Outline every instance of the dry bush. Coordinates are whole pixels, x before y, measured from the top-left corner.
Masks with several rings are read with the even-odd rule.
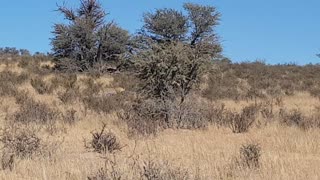
[[[248,144],[242,145],[242,147],[240,149],[240,156],[236,161],[237,165],[243,168],[248,168],[250,169],[259,168],[260,166],[261,148],[259,144],[256,144],[250,143]]]
[[[260,104],[260,112],[263,118],[270,119],[274,118],[274,104],[273,100],[269,101],[270,100],[266,101]]]
[[[297,91],[310,91],[311,94],[317,96],[319,89],[317,86],[320,82],[320,65],[310,65],[300,66],[293,64],[288,64],[268,65],[261,61],[249,62],[234,63],[222,61],[215,61],[214,64],[213,69],[208,75],[207,86],[204,91],[203,96],[210,99],[221,99],[225,98],[237,100],[240,99],[245,98],[244,94],[247,94],[247,98],[255,98],[253,97],[261,98],[285,95],[292,96]],[[241,82],[246,82],[243,84],[239,83]]]
[[[92,139],[89,143],[89,145],[85,144],[85,147],[92,149],[96,152],[104,154],[107,153],[114,153],[121,150],[123,148],[120,144],[119,140],[114,133],[110,132],[105,132],[106,128],[106,124],[105,126],[104,124],[100,132],[92,132]]]
[[[214,124],[218,126],[223,126],[228,125],[228,121],[226,121],[226,111],[227,111],[224,104],[218,105],[209,104],[208,106],[208,110],[206,114],[206,115],[208,119],[211,124]]]
[[[11,83],[6,82],[2,81],[0,81],[0,96],[14,96],[14,95],[16,91],[17,87]]]
[[[22,73],[20,74],[8,71],[2,71],[4,72],[0,72],[0,96],[15,96],[16,86],[21,84],[25,82],[29,78],[27,73]]]
[[[120,105],[124,98],[122,94],[105,94],[107,95],[96,96],[92,95],[88,96],[82,98],[82,102],[84,103],[85,107],[86,108],[94,111],[97,113],[103,113],[108,114],[115,110],[119,109]]]
[[[257,99],[261,99],[266,98],[266,97],[265,93],[264,95],[261,89],[253,88],[251,87],[247,92],[245,96],[246,99],[253,100],[257,101]]]
[[[213,106],[205,101],[200,101],[194,96],[190,96],[182,103],[174,102],[170,104],[169,109],[169,115],[174,128],[187,129],[201,129],[207,127],[209,122],[210,122],[214,121],[212,115],[211,106]],[[219,117],[221,115],[216,113],[215,117]],[[222,109],[215,109],[217,113]]]
[[[123,72],[125,73],[118,73],[113,75],[114,80],[113,82],[113,86],[115,87],[119,87],[123,88],[127,91],[135,91],[138,85],[139,85],[139,81],[135,76],[135,75],[131,73],[127,73]]]
[[[79,88],[71,88],[73,89],[68,89],[63,92],[59,92],[58,94],[58,98],[65,104],[71,103],[75,101],[81,96],[80,93]]]
[[[18,91],[15,91],[14,96],[16,103],[17,104],[21,105],[22,104],[29,100],[30,98],[30,93],[29,95],[28,91],[24,90],[19,90],[21,91],[16,90]]]
[[[299,109],[294,109],[289,111],[284,109],[280,109],[279,115],[280,117],[280,122],[285,125],[290,126],[295,126],[300,128],[304,130],[306,130],[310,128],[319,128],[320,126],[320,122],[319,120],[320,116],[319,111],[319,107],[315,107],[315,111],[309,116],[304,115]]]
[[[233,133],[242,133],[247,132],[254,122],[256,118],[256,115],[258,111],[258,107],[255,105],[249,105],[251,106],[244,107],[241,112],[242,113],[234,112],[228,112],[227,115],[227,121],[231,124],[229,124],[231,129]]]
[[[185,170],[181,168],[177,168],[172,166],[172,165],[167,162],[164,162],[152,160],[147,160],[149,161],[144,161],[144,163],[142,169],[140,173],[141,179],[150,180],[186,180],[191,179],[190,175],[189,175],[188,171]]]
[[[48,94],[52,93],[53,89],[53,88],[42,79],[38,77],[34,77],[36,78],[32,78],[30,82],[33,88],[40,94]]]
[[[204,97],[210,100],[227,99],[232,99],[236,100],[240,99],[242,95],[237,86],[240,85],[239,82],[238,78],[236,77],[231,73],[223,73],[222,74],[221,69],[213,69],[209,74],[207,79],[206,81],[207,87],[203,90],[202,95]]]
[[[83,95],[86,96],[95,95],[99,94],[102,89],[103,85],[100,83],[95,82],[94,79],[90,78],[83,80],[85,86],[87,87],[83,90]]]
[[[127,123],[128,129],[130,135],[156,135],[159,129],[165,126],[168,126],[170,122],[169,121],[167,111],[168,113],[168,108],[164,102],[157,99],[149,99],[137,98],[132,101],[125,103],[123,107],[123,111],[118,112],[118,117]]]
[[[118,180],[125,179],[124,176],[126,176],[122,174],[125,174],[119,170],[118,169],[115,165],[110,165],[110,169],[108,168],[102,168],[100,169],[95,173],[94,174],[87,177],[88,179],[89,180]]]
[[[53,89],[55,89],[59,87],[61,87],[65,89],[65,91],[61,92],[58,93],[58,97],[64,104],[71,103],[77,100],[81,95],[80,91],[80,87],[77,84],[77,75],[75,74],[58,74],[53,78],[51,79],[51,83],[53,87],[54,85]]]
[[[49,146],[49,144],[45,142],[36,134],[35,135],[35,130],[29,127],[25,127],[22,124],[18,125],[5,127],[0,133],[1,151],[2,149],[1,165],[2,169],[8,169],[12,170],[14,166],[17,162],[16,159],[20,159],[40,157],[38,156],[42,155],[49,154],[53,152],[53,147]]]
[[[29,72],[40,75],[45,75],[52,72],[51,68],[49,68],[45,66],[41,66],[41,62],[52,62],[52,58],[48,56],[44,55],[36,55],[32,56],[26,56],[22,58],[19,61],[18,66],[21,68],[25,69]]]
[[[284,124],[290,126],[296,126],[303,129],[308,129],[306,128],[310,127],[310,118],[306,117],[300,110],[296,109],[294,109],[290,111],[289,112],[284,109],[280,109],[279,116],[280,114],[281,122]]]
[[[192,129],[201,129],[206,127],[211,120],[212,116],[211,111],[211,107],[207,103],[201,102],[195,99],[188,98],[182,103],[175,101],[163,101],[159,99],[144,98],[140,97],[141,98],[134,99],[133,101],[124,103],[123,111],[119,112],[118,117],[127,123],[130,135],[156,135],[158,131],[169,128]]]
[[[70,125],[74,125],[77,120],[77,119],[76,115],[77,111],[73,109],[69,110],[68,109],[64,115],[63,113],[63,121],[68,124]]]
[[[10,128],[4,129],[1,133],[0,138],[1,136],[0,140],[3,145],[4,151],[11,153],[20,158],[25,158],[30,157],[35,154],[39,153],[41,144],[41,139],[37,136],[33,130],[25,128],[20,128],[14,127],[16,128]]]
[[[60,112],[56,110],[51,108],[46,104],[34,101],[33,99],[29,98],[21,100],[20,101],[20,108],[13,116],[14,121],[24,123],[31,123],[50,124],[55,123],[60,114]],[[21,96],[25,95],[23,92]]]
[[[67,90],[71,89],[75,89],[77,85],[76,84],[77,80],[77,76],[76,74],[68,73],[61,74],[63,73],[59,74],[58,74],[53,78],[51,80],[51,84],[57,86],[57,87],[60,86],[66,89]]]
[[[138,159],[128,159],[126,163],[129,165],[129,168],[125,170],[121,169],[121,165],[114,155],[113,159],[107,158],[106,157],[105,166],[97,171],[97,172],[93,174],[88,177],[89,180],[112,180],[129,179],[152,180],[185,180],[192,179],[188,171],[180,167],[176,167],[172,165],[166,161],[164,161],[149,159],[142,162],[138,161]],[[131,163],[128,161],[133,161]]]
[[[101,168],[96,172],[87,177],[88,179],[89,180],[114,180],[129,179],[129,175],[133,172],[127,172],[129,171],[124,172],[121,168],[121,167],[120,163],[115,154],[114,155],[113,153],[111,158],[107,157],[104,157],[105,162],[104,163],[104,167]],[[135,169],[133,168],[128,169],[131,171],[135,171]]]
[[[9,71],[2,71],[4,72],[0,72],[0,80],[3,82],[9,82],[15,85],[18,85],[24,83],[28,78],[29,77],[27,73],[17,73]]]
[[[312,87],[314,88],[311,88],[308,90],[311,96],[315,97],[316,98],[320,99],[320,88],[316,87]]]

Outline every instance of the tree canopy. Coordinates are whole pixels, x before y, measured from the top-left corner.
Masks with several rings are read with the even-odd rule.
[[[113,22],[105,23],[105,16],[107,15],[98,1],[94,0],[80,0],[80,7],[74,10],[65,6],[58,6],[58,10],[65,18],[69,22],[66,24],[60,24],[62,23],[55,24],[53,32],[54,36],[51,43],[53,47],[53,54],[57,60],[59,68],[64,68],[66,66],[70,66],[75,67],[75,70],[84,71],[90,68],[96,63],[101,61],[110,63],[119,61],[122,55],[126,53],[130,38],[130,34],[125,30],[120,27]]]

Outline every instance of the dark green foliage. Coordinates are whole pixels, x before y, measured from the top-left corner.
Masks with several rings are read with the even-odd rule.
[[[113,23],[104,24],[104,19],[106,14],[97,0],[81,0],[79,8],[75,10],[60,6],[58,10],[62,13],[69,22],[69,24],[55,24],[53,32],[54,36],[52,40],[54,55],[58,61],[57,62],[57,67],[62,70],[68,70],[85,71],[92,67],[96,63],[100,61],[105,61],[110,62],[115,61],[119,61],[124,53],[126,53],[130,37],[127,31],[122,29]]]
[[[208,62],[204,59],[194,58],[193,49],[187,45],[180,43],[172,43],[164,45],[159,45],[151,51],[146,52],[142,55],[139,56],[139,60],[137,64],[138,68],[138,77],[142,82],[142,91],[146,94],[152,97],[163,99],[168,99],[180,98],[181,103],[193,87],[194,84],[198,82],[200,77],[203,73],[203,71]]]
[[[192,4],[185,4],[184,8],[189,13],[187,15],[172,9],[159,9],[152,13],[145,14],[144,18],[145,24],[140,35],[140,39],[144,40],[137,56],[137,67],[139,80],[141,78],[143,92],[149,96],[162,99],[174,99],[178,97],[182,103],[185,97],[200,79],[205,69],[209,64],[211,60],[220,56],[221,49],[213,30],[214,26],[218,24],[219,16],[214,7],[209,7]],[[188,25],[190,22],[191,26]]]
[[[4,48],[0,48],[0,54],[1,56],[5,55],[9,55],[16,56],[20,55],[20,54],[19,50],[13,47],[6,47]]]
[[[154,13],[146,13],[144,16],[144,20],[145,24],[143,28],[144,28],[145,32],[150,33],[149,35],[154,39],[161,40],[179,40],[183,39],[186,34],[188,30],[188,19],[182,13],[177,11],[173,9],[159,9]]]
[[[194,45],[203,41],[207,39],[212,38],[215,36],[213,28],[214,27],[218,24],[220,16],[220,14],[216,12],[216,11],[215,7],[209,6],[203,6],[195,4],[190,3],[186,3],[184,6],[185,10],[189,11],[188,12],[189,22],[190,20],[192,28],[191,35],[191,44]]]
[[[127,122],[129,129],[135,133],[146,135],[151,134],[155,134],[160,129],[175,127],[178,128],[201,128],[206,127],[209,120],[203,112],[204,106],[193,107],[189,102],[185,102],[189,93],[199,85],[200,80],[205,73],[213,59],[220,57],[221,48],[213,28],[218,24],[219,16],[214,7],[209,7],[186,3],[184,7],[188,14],[187,15],[174,9],[159,9],[152,13],[146,13],[144,16],[144,25],[140,33],[135,38],[135,54],[134,59],[136,74],[140,82],[140,87],[138,92],[141,97],[124,111],[121,117]]]

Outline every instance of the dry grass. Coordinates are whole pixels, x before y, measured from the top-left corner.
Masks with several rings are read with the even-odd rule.
[[[26,158],[18,160],[12,170],[6,170],[0,171],[0,179],[14,180],[19,179],[66,179],[70,180],[85,179],[92,177],[109,163],[109,167],[114,166],[116,172],[120,173],[124,179],[134,179],[141,176],[140,172],[146,172],[145,178],[149,173],[158,174],[167,174],[162,176],[174,179],[184,178],[193,179],[280,179],[320,179],[320,130],[314,126],[304,129],[297,126],[289,126],[282,122],[279,115],[280,109],[285,109],[287,113],[297,108],[307,118],[317,117],[320,102],[318,98],[313,97],[305,92],[296,93],[292,96],[283,96],[283,103],[276,103],[275,99],[272,106],[265,99],[236,101],[230,100],[221,100],[212,107],[212,112],[229,111],[240,113],[244,107],[256,103],[264,103],[261,107],[265,114],[272,109],[273,116],[258,114],[255,120],[246,133],[233,133],[230,127],[213,123],[204,130],[168,129],[158,132],[157,136],[145,138],[128,138],[128,128],[126,123],[118,119],[115,112],[98,113],[94,111],[89,111],[81,101],[70,103],[62,103],[57,94],[78,85],[80,93],[85,88],[82,78],[90,78],[82,75],[75,80],[71,78],[64,81],[55,80],[61,84],[50,94],[40,95],[34,90],[29,81],[23,84],[18,83],[14,85],[18,90],[25,90],[36,102],[61,112],[61,118],[56,121],[66,129],[53,135],[45,131],[37,133],[43,139],[54,142],[59,141],[56,151],[48,156],[39,156],[35,158]],[[84,144],[84,140],[92,139],[92,132],[100,132],[102,124],[106,124],[106,130],[111,131],[117,136],[117,141],[121,142],[121,150],[111,154],[102,155],[96,152],[88,150]],[[235,158],[241,158],[240,149],[253,142],[261,147],[261,156],[259,156],[259,165],[254,168],[245,168],[237,165]],[[6,118],[20,111],[20,105],[15,101],[16,97],[6,96],[1,96],[0,113],[0,122],[3,129],[10,119]],[[101,92],[106,93],[113,83],[111,77],[100,77],[97,82],[104,83],[101,87]],[[51,84],[51,78],[59,76],[50,74],[43,77],[44,82]],[[222,117],[212,115],[212,121],[221,121]],[[247,152],[255,149],[250,147],[242,151]],[[30,74],[30,78],[35,77],[34,73]],[[172,174],[179,174],[182,176],[176,176]]]

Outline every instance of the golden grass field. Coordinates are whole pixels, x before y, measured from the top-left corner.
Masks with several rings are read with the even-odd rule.
[[[78,121],[73,125],[58,124],[61,131],[52,135],[41,131],[41,136],[49,142],[53,142],[56,150],[52,155],[23,159],[18,159],[12,171],[0,170],[0,179],[9,180],[26,179],[61,180],[65,179],[72,180],[85,179],[103,167],[107,158],[114,162],[117,169],[124,174],[129,173],[133,167],[132,163],[138,163],[134,166],[139,166],[146,160],[161,162],[167,161],[171,166],[180,168],[188,171],[192,179],[250,179],[254,180],[263,179],[302,179],[320,179],[320,131],[316,127],[305,130],[294,126],[285,126],[276,121],[268,122],[260,116],[248,133],[235,134],[227,127],[219,127],[212,125],[203,130],[184,130],[172,129],[164,130],[154,137],[128,138],[126,125],[118,119],[115,113],[107,114],[99,114],[91,111],[85,112],[82,104],[75,102],[67,105],[60,102],[56,93],[40,95],[34,90],[28,81],[17,87],[22,90],[26,90],[33,99],[43,102],[64,112],[69,109],[75,109]],[[123,148],[113,155],[108,154],[103,159],[101,154],[86,149],[83,141],[91,139],[91,132],[100,129],[104,122],[108,129],[117,135]],[[255,169],[242,168],[235,165],[235,160],[239,155],[239,150],[242,145],[248,143],[258,143],[261,148],[261,164],[259,168]],[[304,92],[299,92],[292,96],[284,96],[282,106],[288,109],[298,109],[306,115],[313,113],[316,107],[320,106],[320,101]],[[13,98],[2,96],[0,100],[0,120],[3,127],[6,123],[6,117],[19,109]],[[224,103],[227,109],[238,111],[246,105],[254,103],[253,101],[242,101],[222,100],[218,103]],[[95,80],[102,82],[107,91],[120,92],[121,88],[111,86],[113,78],[107,75]],[[9,70],[18,73],[26,71],[14,64],[8,65],[1,64],[0,71]],[[47,80],[54,75],[47,75],[41,78]],[[78,80],[87,77],[84,75],[79,75]],[[127,178],[134,178],[129,174]],[[276,112],[280,107],[275,107]]]

